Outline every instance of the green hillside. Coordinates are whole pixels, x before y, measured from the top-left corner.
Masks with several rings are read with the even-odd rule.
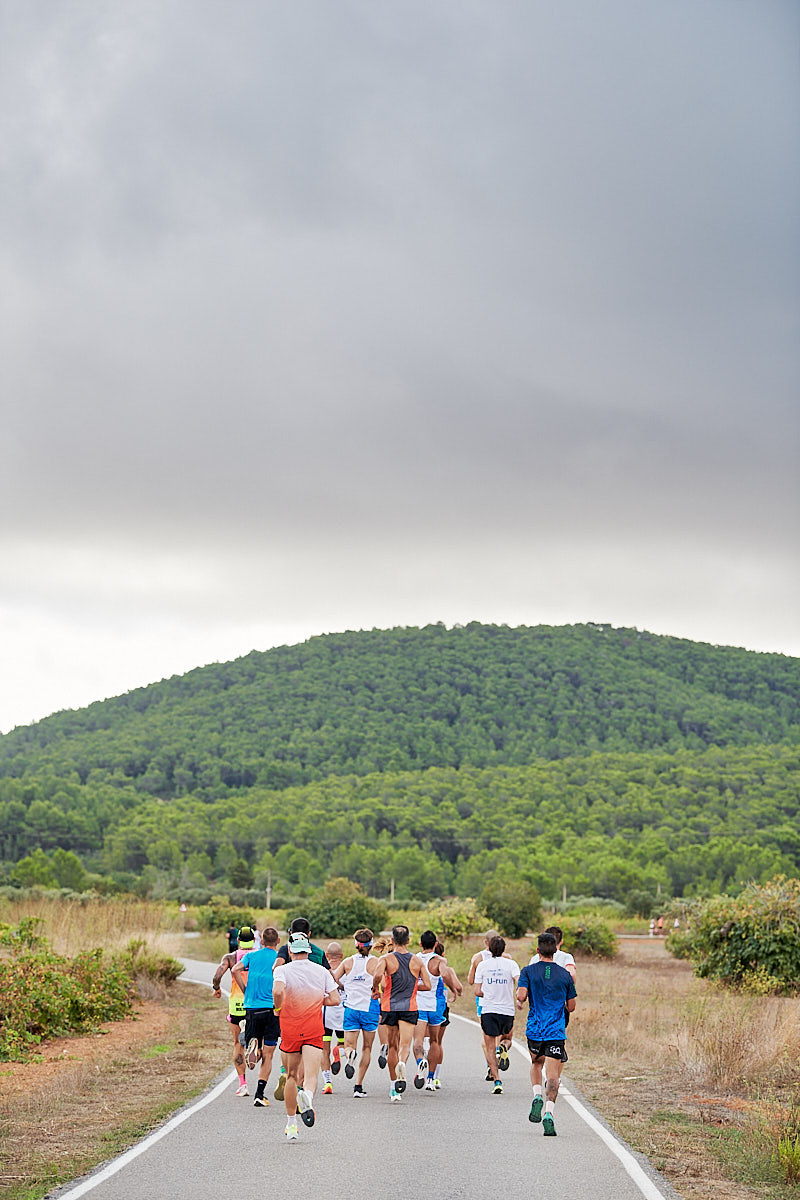
[[[391,875],[413,897],[473,891],[486,872],[501,870],[535,881],[622,898],[631,889],[657,886],[676,892],[740,886],[743,879],[800,869],[800,840],[797,835],[800,660],[601,626],[513,628],[472,624],[330,635],[200,669],[79,711],[62,713],[0,737],[0,856],[11,879],[77,877],[72,851],[92,870],[155,889],[262,884],[269,870],[277,886],[296,894],[332,873],[346,873],[380,895]],[[14,865],[40,850],[28,874]]]

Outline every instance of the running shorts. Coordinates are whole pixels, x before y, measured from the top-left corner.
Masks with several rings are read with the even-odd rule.
[[[333,1030],[324,1025],[323,1030],[323,1041],[331,1041],[335,1038],[341,1047],[344,1043],[343,1030]]]
[[[402,1010],[381,1012],[380,1017],[380,1025],[385,1026],[397,1026],[400,1021],[415,1025],[418,1023],[419,1015],[418,1011]]]
[[[345,1031],[361,1031],[374,1032],[378,1028],[380,1017],[380,1010],[361,1010],[349,1008],[345,1006],[343,1027]]]
[[[482,1012],[480,1019],[481,1028],[486,1036],[496,1038],[505,1036],[512,1032],[514,1024],[514,1016],[487,1012]]]
[[[568,1059],[564,1040],[556,1040],[534,1041],[527,1037],[528,1049],[534,1057],[540,1057],[551,1058],[566,1063]]]
[[[280,1035],[280,1021],[271,1007],[266,1009],[253,1009],[247,1010],[245,1028],[245,1045],[253,1038],[257,1039],[259,1047],[263,1045],[272,1046],[277,1045]]]

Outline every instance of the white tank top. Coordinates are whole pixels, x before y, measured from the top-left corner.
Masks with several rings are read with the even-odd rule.
[[[370,1007],[374,978],[369,972],[367,966],[370,959],[369,955],[363,956],[357,953],[353,958],[353,964],[350,971],[344,975],[341,981],[344,987],[345,996],[344,1003],[346,1007],[361,1011],[368,1011]]]
[[[429,971],[432,986],[429,991],[423,991],[417,990],[417,1007],[420,1012],[434,1012],[437,1007],[437,985],[439,977],[435,975],[431,975]],[[436,950],[418,953],[418,957],[420,958],[427,969],[431,959],[436,956]]]

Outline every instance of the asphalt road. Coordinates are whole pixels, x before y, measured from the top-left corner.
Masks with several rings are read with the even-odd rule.
[[[334,1095],[316,1097],[317,1122],[311,1130],[300,1124],[300,1141],[288,1144],[284,1139],[285,1109],[271,1095],[278,1069],[275,1065],[268,1089],[269,1108],[255,1108],[251,1098],[235,1097],[236,1078],[232,1070],[207,1093],[127,1154],[82,1180],[50,1193],[64,1200],[90,1194],[93,1200],[172,1200],[176,1197],[235,1197],[239,1200],[260,1200],[288,1187],[293,1195],[320,1196],[334,1192],[348,1200],[405,1200],[419,1191],[441,1200],[459,1197],[567,1195],[602,1200],[655,1200],[678,1195],[646,1162],[613,1136],[566,1079],[556,1107],[557,1138],[547,1138],[527,1119],[531,1093],[528,1068],[522,1053],[512,1053],[510,1069],[503,1074],[504,1095],[490,1095],[477,1025],[455,1019],[445,1035],[441,1090],[432,1094],[409,1085],[401,1103],[390,1105],[388,1073],[373,1060],[366,1078],[367,1099],[355,1101],[343,1071],[334,1079]],[[186,959],[186,980],[209,984],[215,965]],[[257,1071],[247,1073],[253,1092]]]

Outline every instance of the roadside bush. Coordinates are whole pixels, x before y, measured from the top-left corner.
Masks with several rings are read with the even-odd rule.
[[[121,962],[106,957],[101,949],[84,951],[72,959],[55,954],[44,940],[34,947],[27,947],[17,938],[18,951],[8,958],[0,961],[0,1060],[26,1060],[41,1039],[91,1030],[104,1021],[120,1019],[131,1012],[135,991],[131,976]]]
[[[223,897],[212,897],[211,901],[199,909],[197,915],[197,921],[198,929],[205,932],[224,932],[232,924],[238,928],[244,925],[252,925],[252,917],[249,910],[234,907]]]
[[[310,923],[313,934],[331,937],[349,937],[362,925],[377,931],[384,926],[388,918],[388,910],[383,903],[366,895],[360,885],[345,878],[333,877],[305,902],[303,915]]]
[[[564,933],[564,949],[571,953],[600,958],[612,958],[618,953],[618,940],[612,929],[605,921],[598,919],[583,920],[569,917],[561,917],[558,922]],[[535,943],[532,953],[536,952]]]
[[[498,930],[507,937],[516,938],[523,937],[529,929],[538,927],[541,916],[541,899],[537,890],[530,884],[524,881],[492,880],[485,887],[480,897],[479,905],[491,923],[497,926]]]
[[[185,971],[185,967],[177,960],[150,947],[145,939],[130,939],[126,949],[116,957],[125,971],[138,983],[144,979],[150,982],[167,986],[172,983]]]
[[[472,898],[450,898],[429,911],[426,918],[428,926],[444,941],[452,940],[461,942],[467,935],[485,930],[487,922],[486,915]]]
[[[756,994],[792,994],[800,991],[800,880],[778,876],[764,885],[749,884],[738,897],[719,896],[694,904],[690,912],[689,931],[668,937],[666,944],[670,951],[689,958],[697,976],[714,979]]]

